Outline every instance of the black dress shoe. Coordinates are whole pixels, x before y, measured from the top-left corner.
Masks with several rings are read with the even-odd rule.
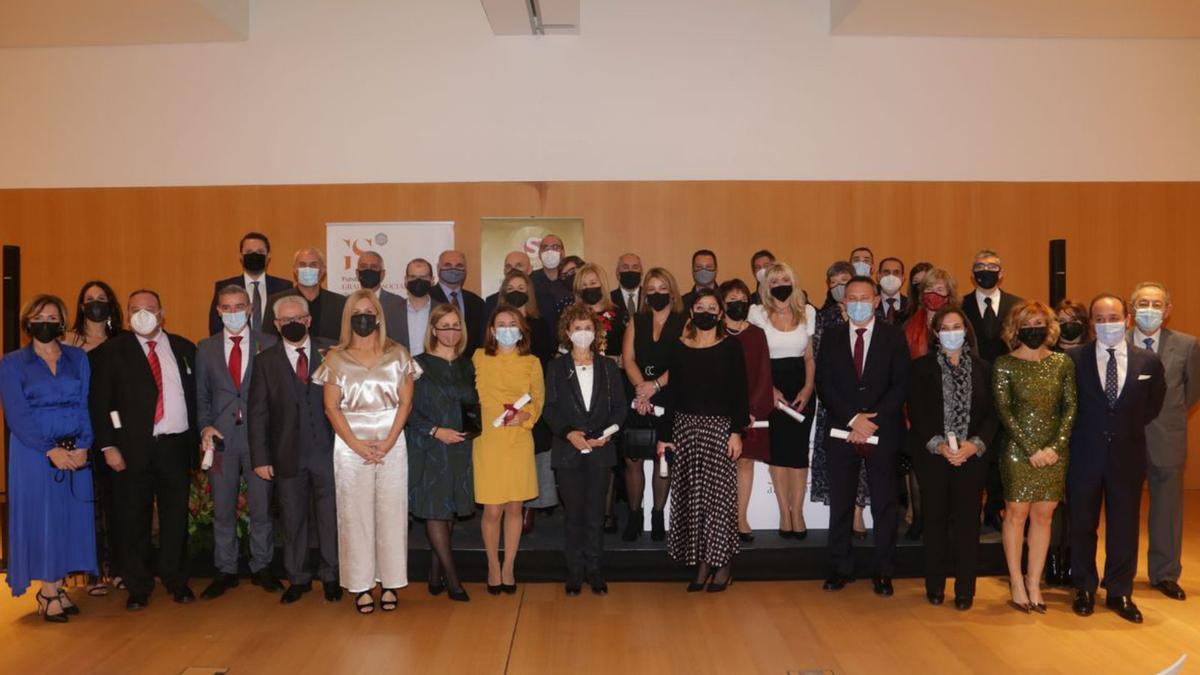
[[[891,578],[883,576],[877,576],[873,578],[873,590],[875,594],[884,597],[889,597],[894,594],[894,590]]]
[[[202,591],[201,596],[203,599],[210,600],[217,598],[224,594],[228,590],[239,585],[237,574],[218,573],[211,583]]]
[[[1073,611],[1080,616],[1090,616],[1094,613],[1095,596],[1094,592],[1078,590],[1073,601]]]
[[[195,596],[191,589],[185,585],[183,587],[172,592],[172,597],[173,601],[179,604],[189,604],[195,600]]]
[[[446,590],[446,585],[444,581],[440,579],[435,581],[430,581],[427,585],[428,592],[432,596],[437,596]]]
[[[578,582],[567,582],[565,586],[565,591],[566,595],[572,597],[579,596],[582,588],[582,584]]]
[[[1186,599],[1186,594],[1176,581],[1165,580],[1151,586],[1169,598],[1182,601]]]
[[[792,539],[798,541],[803,540],[807,537],[808,533],[807,529],[802,531],[792,531]]]
[[[945,596],[944,592],[940,591],[934,592],[927,591],[926,596],[930,604],[935,606],[939,606],[943,604]]]
[[[273,593],[281,591],[283,587],[279,580],[265,567],[252,574],[251,579],[252,584],[261,587],[264,591]]]
[[[126,604],[127,610],[136,611],[144,609],[148,604],[148,594],[137,594],[131,593],[128,598]]]
[[[291,584],[282,595],[280,600],[281,604],[291,604],[301,599],[304,594],[312,590],[312,582],[301,584]]]
[[[834,573],[823,583],[823,590],[830,591],[840,591],[848,584],[853,582],[854,578],[848,575],[843,575]]]
[[[603,579],[595,578],[589,582],[593,594],[602,596],[607,595],[608,591],[607,583]]]
[[[1107,596],[1105,604],[1107,608],[1117,613],[1121,618],[1134,623],[1139,624],[1143,622],[1143,616],[1138,608],[1133,602],[1131,596],[1126,595],[1124,596]]]
[[[738,537],[740,542],[745,543],[750,543],[754,541],[754,534],[751,532],[740,532],[739,530]]]
[[[973,604],[973,596],[956,596],[954,600],[955,608],[960,611],[965,611],[970,609]]]
[[[329,602],[337,602],[341,600],[343,596],[343,590],[337,581],[330,581],[328,582],[322,582],[325,600]]]
[[[621,537],[623,541],[631,542],[636,540],[640,537],[644,523],[643,511],[641,509],[631,512]]]

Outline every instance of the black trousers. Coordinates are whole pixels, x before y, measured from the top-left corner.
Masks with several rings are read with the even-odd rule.
[[[1072,582],[1076,589],[1094,592],[1100,584],[1112,596],[1131,595],[1137,569],[1140,519],[1140,506],[1145,470],[1118,469],[1110,465],[1106,469],[1069,472],[1067,482],[1070,530]],[[1103,581],[1099,579],[1096,562],[1099,522],[1102,502],[1104,506],[1106,534],[1105,548],[1106,556]]]
[[[611,467],[585,462],[578,468],[556,468],[557,483],[565,514],[565,543],[564,550],[568,571],[568,583],[578,583],[603,577],[601,571],[603,552],[603,524],[608,484]]]
[[[198,450],[187,433],[156,438],[149,449],[147,461],[136,469],[128,467],[123,471],[114,473],[113,491],[119,532],[119,554],[116,564],[131,594],[149,594],[154,588],[154,578],[148,564],[151,547],[152,511],[156,502],[159,525],[159,550],[155,571],[169,591],[180,590],[186,586],[188,575],[186,554],[189,488],[191,480],[189,471],[192,454]]]
[[[978,559],[981,499],[989,463],[986,456],[971,458],[959,467],[954,467],[941,456],[926,452],[913,458],[920,483],[924,522],[925,576],[927,592],[943,592],[948,569],[952,569],[955,577],[954,596],[959,597],[973,597],[975,591]]]
[[[284,478],[276,477],[276,491],[280,509],[280,518],[283,529],[283,562],[290,584],[305,584],[311,582],[313,574],[306,566],[310,546],[315,543],[319,553],[318,576],[322,582],[332,583],[338,580],[338,555],[335,480],[331,453],[322,458],[305,458],[295,476]]]
[[[895,566],[895,549],[898,524],[897,489],[898,453],[894,450],[882,450],[870,445],[865,459],[856,454],[850,446],[839,442],[831,442],[827,447],[827,469],[830,503],[829,548],[835,573],[854,576],[854,557],[852,543],[853,515],[857,490],[860,463],[865,460],[875,543],[874,550],[875,575],[893,576]]]
[[[986,466],[986,499],[984,507],[985,514],[989,516],[998,516],[1005,508],[1003,484],[1000,472],[1000,452],[986,452],[982,458]],[[999,429],[990,446],[997,449],[1003,448],[1005,444],[1005,430]]]

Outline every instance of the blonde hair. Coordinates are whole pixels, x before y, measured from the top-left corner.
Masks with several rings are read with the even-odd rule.
[[[603,269],[598,265],[594,263],[585,263],[579,267],[576,271],[573,287],[573,292],[577,303],[582,304],[582,300],[581,293],[583,289],[583,279],[585,274],[594,274],[598,280],[601,293],[601,299],[600,303],[603,312],[614,308],[609,291],[606,275]]]
[[[671,300],[670,309],[672,313],[678,314],[683,312],[682,300],[678,284],[670,271],[662,267],[653,267],[646,273],[642,283],[642,289],[644,293],[652,280],[657,279],[663,282],[667,285]],[[649,313],[653,311],[648,302],[642,302],[639,308],[639,313]]]
[[[454,358],[456,359],[462,356],[465,351],[468,338],[467,327],[456,304],[450,303],[440,303],[433,306],[430,312],[424,343],[424,351],[430,353],[434,351],[435,347],[439,344],[434,334],[434,330],[438,321],[451,313],[459,320],[462,334],[462,339],[454,346]]]
[[[1035,316],[1040,316],[1044,318],[1047,330],[1047,337],[1042,346],[1051,346],[1057,344],[1059,338],[1060,330],[1056,315],[1050,307],[1038,301],[1025,301],[1014,307],[1010,312],[1006,320],[1002,333],[1002,338],[1010,349],[1015,349],[1018,345],[1017,335],[1023,323],[1028,319]]]
[[[791,309],[796,322],[796,326],[804,325],[806,321],[807,297],[806,293],[798,287],[796,274],[790,266],[782,262],[775,262],[767,267],[759,291],[760,302],[769,317],[781,310],[780,303],[770,292],[770,281],[774,278],[785,276],[792,282],[793,292],[786,302],[787,306]]]
[[[951,274],[944,269],[935,267],[928,270],[922,279],[919,291],[923,294],[935,283],[939,281],[943,282],[946,286],[948,294],[949,303],[957,306],[961,304],[961,299],[958,293],[957,283]],[[921,298],[914,299],[919,303]]]
[[[361,299],[367,299],[375,311],[378,326],[376,331],[377,339],[377,349],[382,352],[388,351],[399,344],[387,338],[386,321],[382,306],[374,291],[369,289],[359,289],[349,295],[345,303],[341,323],[340,338],[338,344],[332,349],[339,350],[344,350],[348,348],[352,340],[353,332],[350,326],[355,307]]]

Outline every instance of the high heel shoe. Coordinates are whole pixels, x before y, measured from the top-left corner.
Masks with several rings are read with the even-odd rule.
[[[433,580],[429,581],[427,586],[429,594],[436,597],[446,590],[446,584],[444,580],[440,578],[435,581]]]
[[[447,594],[448,598],[453,601],[464,602],[469,602],[470,599],[464,587],[460,586],[458,589],[448,589]]]
[[[1007,601],[1008,606],[1016,610],[1025,614],[1029,614],[1031,611],[1031,606],[1027,599],[1025,603],[1019,603],[1013,599]],[[1010,596],[1012,595],[1013,587],[1012,581],[1010,579]]]
[[[395,611],[398,606],[398,597],[397,593],[398,589],[392,588],[383,588],[380,597],[380,606],[383,611],[388,612]],[[392,599],[386,598],[389,593]]]
[[[38,609],[38,613],[42,616],[44,621],[54,623],[64,623],[68,622],[68,617],[65,610],[62,606],[58,596],[43,596],[40,590],[36,593],[36,600]],[[51,603],[59,603],[60,612],[56,614],[50,614],[49,611]]]
[[[64,614],[71,616],[79,615],[81,611],[78,606],[73,603],[63,589],[60,588],[57,595]]]
[[[705,590],[709,593],[715,593],[722,592],[732,585],[733,581],[732,572],[730,572],[729,575],[724,582],[720,583],[715,581],[715,573],[712,579],[707,585]]]
[[[1047,606],[1044,602],[1040,603],[1035,603],[1031,600],[1028,605],[1029,609],[1032,611],[1043,615],[1047,613]],[[1025,576],[1024,581],[1027,597],[1029,597],[1030,579]]]
[[[802,540],[806,538],[808,534],[808,529],[798,531],[792,531],[792,539],[798,541]]]
[[[357,612],[364,615],[371,614],[375,611],[375,602],[370,590],[357,593],[355,600],[355,607]],[[370,601],[367,603],[362,603],[361,601],[364,597]]]
[[[497,585],[491,585],[490,583],[486,585],[487,592],[492,595],[500,595],[504,588],[503,584]]]

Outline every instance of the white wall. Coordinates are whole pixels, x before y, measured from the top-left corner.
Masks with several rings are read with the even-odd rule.
[[[620,179],[1199,180],[1200,176],[1200,41],[1005,40],[830,37],[827,0],[583,0],[582,37],[493,38],[478,0],[254,0],[248,43],[0,50],[0,187],[426,181]]]

